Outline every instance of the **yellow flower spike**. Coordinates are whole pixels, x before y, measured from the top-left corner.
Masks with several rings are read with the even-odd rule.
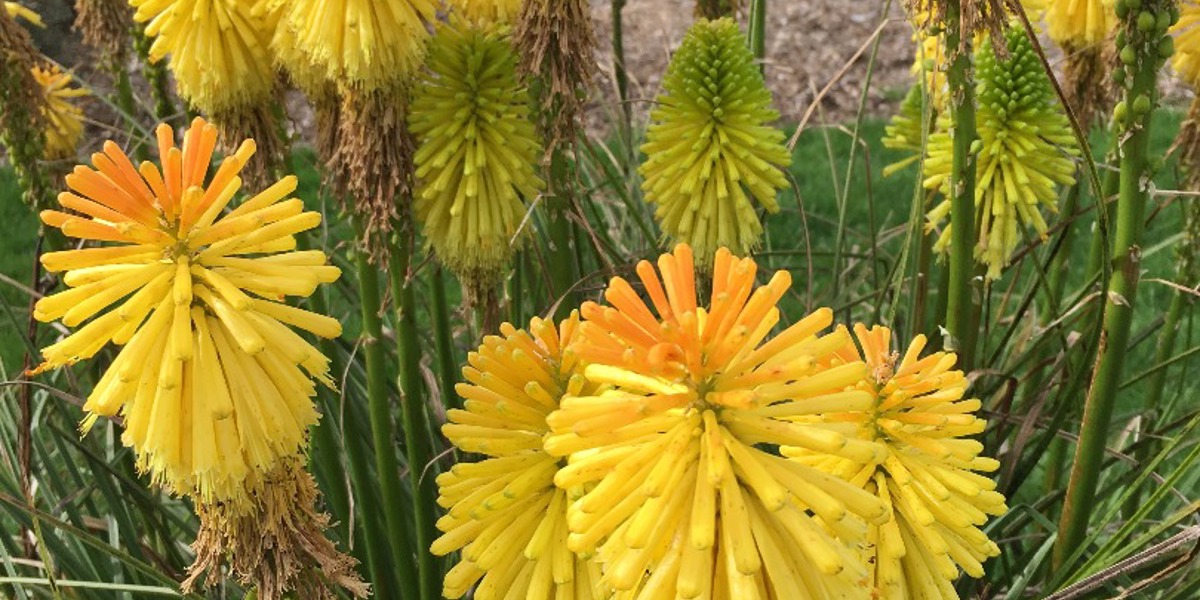
[[[636,270],[647,301],[624,279],[614,278],[604,294],[611,307],[588,302],[571,350],[589,364],[583,375],[605,391],[567,396],[548,418],[552,430],[544,445],[551,454],[568,456],[570,464],[555,477],[559,486],[582,491],[567,511],[568,547],[580,553],[597,552],[604,566],[605,578],[622,598],[734,598],[855,597],[866,593],[857,582],[866,575],[851,548],[867,534],[859,519],[880,522],[887,517],[883,501],[844,481],[766,449],[795,445],[861,460],[883,460],[883,447],[820,425],[795,421],[791,417],[820,407],[867,375],[867,366],[862,362],[824,369],[850,339],[844,329],[821,335],[832,322],[832,312],[823,308],[771,338],[770,331],[780,318],[776,306],[791,283],[786,271],[775,274],[767,285],[755,287],[756,264],[721,248],[713,261],[712,301],[705,307],[697,296],[693,249],[683,244],[653,264],[644,260]]]
[[[578,333],[579,319],[577,313],[558,325],[535,318],[526,331],[504,323],[499,336],[488,336],[463,370],[466,381],[455,390],[464,400],[464,409],[450,411],[442,431],[458,449],[487,456],[475,463],[463,462],[438,477],[439,502],[448,512],[437,524],[443,535],[434,542],[431,551],[438,556],[461,550],[463,559],[445,577],[443,593],[448,598],[461,598],[477,583],[475,597],[484,600],[493,598],[582,599],[603,598],[598,564],[572,554],[567,545],[567,508],[570,492],[554,485],[565,462],[543,450],[542,440],[549,430],[546,418],[567,393],[594,394],[601,392],[600,386],[582,381],[583,363],[566,349]]]
[[[640,168],[646,200],[656,204],[656,215],[665,234],[674,241],[693,245],[701,264],[707,264],[718,248],[727,247],[742,257],[758,247],[763,230],[754,204],[761,204],[770,214],[779,211],[775,193],[788,184],[782,169],[789,165],[792,157],[783,143],[783,133],[767,125],[778,118],[760,71],[735,21],[727,18],[714,21],[700,20],[691,28],[670,64],[663,86],[665,92],[658,100],[642,150],[648,157]]]
[[[282,13],[280,25],[293,37],[296,50],[327,79],[339,84],[367,90],[384,89],[403,81],[419,67],[424,53],[424,45],[429,36],[429,25],[433,23],[440,2],[433,0],[296,0],[287,4]]]
[[[467,284],[493,284],[512,256],[526,212],[522,199],[532,199],[544,185],[537,173],[543,151],[529,114],[529,95],[516,76],[517,58],[505,28],[468,26],[460,22],[441,26],[429,49],[426,71],[414,90],[409,123],[418,145],[414,158],[417,182],[415,213],[424,228],[425,239],[440,260]]]
[[[179,155],[180,169],[168,168],[165,175],[149,163],[143,164],[144,179],[116,144],[108,143],[94,157],[95,169],[80,167],[66,179],[74,193],[63,193],[59,202],[78,214],[44,210],[41,220],[83,237],[127,244],[48,253],[42,261],[49,271],[64,271],[68,289],[38,301],[35,315],[42,320],[62,319],[65,325],[84,328],[43,350],[44,361],[38,372],[86,360],[111,342],[124,346],[84,408],[110,416],[120,409],[131,422],[158,423],[155,403],[138,402],[133,386],[144,371],[166,391],[179,388],[178,362],[204,361],[203,367],[186,369],[209,377],[237,363],[262,370],[263,356],[245,356],[246,349],[261,351],[266,346],[254,323],[285,323],[307,325],[304,329],[333,337],[341,331],[323,317],[267,300],[251,300],[244,291],[259,288],[258,278],[275,277],[286,282],[307,277],[307,269],[281,262],[282,257],[245,257],[247,240],[287,219],[264,208],[256,230],[228,229],[223,224],[237,220],[233,215],[210,223],[196,220],[218,197],[205,195],[205,172],[215,141],[215,128],[198,118],[186,134],[183,149],[176,148],[168,126],[159,129],[162,155]],[[174,492],[192,494],[205,502],[249,502],[241,479],[218,462],[203,470],[193,469],[174,455],[163,456],[133,428],[124,435],[153,479]],[[280,424],[289,424],[269,443],[276,449],[261,462],[269,470],[279,457],[292,455],[305,445],[305,431],[318,417],[306,395],[295,408],[263,406],[267,399],[249,389],[226,388],[223,377],[211,385],[256,413],[276,415]],[[162,364],[148,359],[157,340],[169,340]],[[283,374],[303,378],[299,364],[289,364]],[[217,352],[218,366],[202,349],[226,348],[229,353]],[[291,226],[276,234],[284,237],[300,230]],[[251,436],[254,429],[242,426],[238,437]],[[235,341],[239,348],[229,347],[213,340]],[[277,194],[270,206],[288,205],[277,201],[287,194]],[[173,190],[191,190],[176,200]],[[205,252],[223,244],[224,252]],[[155,438],[174,447],[176,440]],[[251,445],[253,440],[241,439],[240,445]],[[317,258],[305,254],[305,263]]]
[[[176,78],[181,95],[198,108],[208,113],[219,113],[265,101],[273,91],[275,73],[268,52],[272,31],[264,19],[253,14],[253,3],[236,0],[129,0],[136,10],[134,21],[146,24],[146,35],[155,38],[150,51],[150,59],[156,61],[169,55],[169,65]]]
[[[513,24],[517,19],[521,10],[522,0],[448,0],[447,4],[454,12],[461,15],[474,22],[486,24],[495,23]]]
[[[36,65],[32,71],[35,80],[41,85],[44,102],[42,106],[42,114],[46,121],[46,158],[52,160],[64,159],[74,156],[83,134],[83,111],[74,103],[74,99],[92,95],[87,90],[72,86],[73,75],[62,72],[56,65],[45,68]]]
[[[1052,40],[1065,47],[1077,49],[1100,45],[1114,29],[1117,21],[1113,0],[1049,0],[1045,13],[1047,32]]]
[[[110,141],[92,158],[93,168],[79,166],[65,179],[72,191],[59,196],[62,206],[74,212],[43,211],[42,221],[80,239],[118,244],[48,253],[41,258],[48,271],[61,272],[69,289],[38,300],[34,315],[41,321],[59,320],[78,330],[41,351],[45,361],[35,373],[89,359],[110,343],[121,348],[86,400],[85,434],[99,416],[124,415],[123,442],[134,450],[137,467],[170,492],[191,496],[202,519],[195,563],[184,586],[190,588],[204,571],[217,570],[227,557],[241,582],[257,586],[260,597],[277,600],[290,591],[313,598],[331,582],[360,597],[367,591],[353,574],[353,563],[321,535],[329,518],[313,512],[316,485],[302,468],[308,428],[317,422],[313,377],[329,385],[328,360],[289,328],[289,324],[329,338],[341,334],[336,320],[273,301],[279,295],[308,295],[319,281],[334,281],[340,273],[320,253],[272,251],[271,246],[294,246],[293,234],[319,225],[320,214],[303,212],[298,200],[284,200],[297,186],[291,176],[223,216],[217,216],[241,186],[236,176],[255,146],[251,142],[225,161],[205,185],[217,134],[214,127],[198,117],[177,148],[172,128],[162,124],[156,132],[164,169],[147,162],[136,168],[120,148]]]
[[[853,329],[858,343],[850,342],[830,363],[866,361],[867,373],[846,393],[865,394],[873,400],[866,406],[829,407],[825,413],[795,417],[800,422],[853,427],[856,437],[886,446],[887,458],[879,461],[856,461],[799,448],[784,448],[782,452],[800,463],[814,466],[852,482],[875,495],[885,504],[892,518],[884,523],[870,523],[865,557],[876,596],[884,600],[899,600],[915,597],[958,598],[951,584],[961,570],[974,577],[983,576],[982,563],[1000,552],[980,529],[989,516],[999,516],[1008,511],[1003,496],[995,491],[995,482],[979,473],[996,469],[996,461],[978,456],[983,446],[964,437],[982,432],[984,423],[972,414],[980,408],[979,400],[963,398],[968,384],[962,372],[954,369],[955,356],[941,351],[922,356],[926,340],[919,335],[901,355],[892,350],[891,330],[881,327],[867,328],[860,324]]]
[[[45,24],[40,15],[35,11],[16,2],[8,1],[4,1],[4,7],[9,17],[15,19],[20,18],[37,27],[41,28],[45,28]]]
[[[1072,157],[1078,155],[1078,148],[1067,118],[1057,100],[1039,59],[1023,31],[1013,29],[1007,34],[1009,57],[1006,61],[995,54],[989,39],[985,39],[976,56],[978,75],[976,124],[979,137],[972,150],[978,154],[977,168],[976,207],[980,229],[975,254],[976,261],[988,266],[986,277],[989,281],[999,278],[1021,240],[1021,227],[1030,227],[1040,236],[1046,235],[1048,226],[1042,215],[1042,209],[1057,210],[1057,186],[1073,184],[1076,169]],[[952,143],[949,116],[942,115],[937,131],[930,136],[925,163],[924,184],[927,189],[946,191],[951,169]],[[950,202],[946,199],[926,215],[930,230],[938,226],[949,216]],[[933,247],[943,253],[949,246],[950,228],[947,224],[941,231]]]
[[[1177,23],[1170,30],[1175,37],[1175,51],[1172,57],[1172,67],[1179,77],[1194,89],[1200,88],[1200,3],[1193,0],[1185,0],[1179,4],[1180,17]]]

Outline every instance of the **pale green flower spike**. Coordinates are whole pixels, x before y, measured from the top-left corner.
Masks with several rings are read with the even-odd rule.
[[[409,125],[419,144],[414,158],[418,183],[415,205],[416,218],[422,223],[427,242],[442,263],[462,279],[496,278],[511,257],[526,210],[521,198],[532,199],[544,185],[536,172],[543,151],[529,114],[529,94],[516,78],[516,56],[505,29],[497,26],[483,28],[456,23],[441,28],[430,46],[426,72],[415,89]]]
[[[788,184],[782,169],[790,165],[791,155],[783,143],[783,133],[767,125],[779,116],[770,106],[772,99],[745,39],[734,21],[728,18],[711,21],[701,19],[691,28],[670,64],[647,134],[647,141],[641,148],[648,158],[640,168],[646,200],[656,204],[656,216],[670,241],[692,245],[698,258],[708,261],[723,246],[744,257],[759,245],[763,230],[751,198],[772,213],[777,212],[776,192]]]
[[[1048,228],[1040,209],[1056,210],[1057,186],[1074,184],[1075,166],[1071,158],[1079,153],[1067,117],[1058,102],[1040,61],[1022,30],[1013,27],[1006,35],[1010,56],[1007,61],[997,58],[989,40],[985,39],[976,54],[978,107],[976,121],[979,138],[972,149],[977,155],[976,209],[980,230],[975,255],[978,261],[987,265],[987,278],[992,281],[999,277],[1021,239],[1021,224],[1045,237]],[[948,117],[944,117],[936,132],[930,136],[925,169],[925,188],[946,191],[951,170],[952,142]],[[943,201],[927,214],[930,228],[935,228],[950,212],[950,201]],[[947,223],[934,246],[943,253],[949,246],[950,228]]]

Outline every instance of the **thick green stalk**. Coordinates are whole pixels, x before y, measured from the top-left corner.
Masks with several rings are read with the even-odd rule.
[[[974,86],[971,62],[972,34],[962,31],[961,7],[959,0],[948,2],[946,46],[953,55],[947,74],[953,142],[952,169],[950,176],[951,230],[947,300],[946,326],[951,338],[951,349],[958,353],[960,366],[966,371],[973,369],[976,338],[974,313],[976,309],[972,286],[976,270],[974,252],[976,241],[976,222],[974,218],[976,161],[972,148],[976,138]]]
[[[445,408],[461,408],[461,401],[455,391],[455,386],[458,380],[458,363],[455,356],[449,316],[449,304],[446,298],[446,278],[442,267],[435,267],[431,283],[433,294],[432,310],[434,321],[435,341],[438,363],[439,384],[442,389],[442,402]]]
[[[612,28],[611,45],[622,123],[621,132],[625,146],[632,155],[632,107],[630,101],[628,89],[629,85],[628,72],[626,67],[623,32],[623,10],[626,4],[626,0],[612,0],[611,9],[611,24]],[[633,161],[627,155],[626,166],[633,168]]]
[[[149,53],[151,42],[140,26],[135,26],[133,31],[135,46],[144,65],[143,73],[150,84],[151,92],[155,102],[155,115],[160,122],[171,123],[178,115],[173,94],[171,90],[165,62],[161,60],[155,63],[149,59]]]
[[[760,68],[765,69],[765,65],[761,65],[765,57],[765,36],[766,24],[767,4],[766,0],[752,0],[750,11],[750,19],[749,37],[750,47],[756,59],[760,62]]]
[[[393,561],[399,568],[411,570],[405,524],[407,517],[403,511],[404,503],[398,464],[394,450],[394,434],[387,379],[387,366],[383,343],[379,273],[364,251],[356,254],[363,331],[362,350],[366,362],[368,404],[375,454],[376,477],[381,490],[382,510],[388,542],[391,547]],[[374,529],[373,524],[368,524],[367,529]]]
[[[414,531],[416,543],[414,549],[418,571],[419,599],[424,600],[437,600],[440,596],[440,569],[429,549],[433,540],[436,507],[435,470],[426,470],[431,466],[432,456],[430,448],[427,411],[425,406],[420,367],[421,350],[416,319],[415,285],[409,278],[411,253],[407,243],[392,243],[390,250],[390,282],[395,309],[400,369],[399,382],[402,406],[401,417],[409,468],[408,476],[412,498]]]
[[[1148,154],[1151,120],[1156,97],[1157,72],[1164,59],[1160,55],[1160,41],[1163,35],[1157,28],[1143,32],[1138,27],[1139,17],[1145,14],[1152,21],[1157,21],[1157,15],[1172,8],[1173,0],[1153,0],[1139,3],[1140,9],[1126,10],[1122,25],[1127,42],[1121,52],[1130,72],[1125,98],[1115,112],[1123,125],[1119,139],[1120,177],[1111,258],[1112,271],[1109,280],[1096,369],[1088,393],[1053,557],[1053,566],[1060,569],[1084,541],[1104,460],[1104,453],[1128,344],[1139,276],[1141,235],[1144,228],[1144,210],[1148,199],[1150,172]]]
[[[553,287],[552,296],[558,304],[554,315],[556,320],[567,317],[574,303],[568,296],[569,291],[578,279],[575,253],[573,247],[573,228],[569,217],[570,207],[571,172],[565,148],[561,146],[555,149],[551,157],[549,191],[543,202],[546,209],[548,242],[547,258],[551,283]]]
[[[1168,380],[1169,366],[1154,370],[1146,382],[1146,393],[1142,404],[1140,430],[1145,439],[1135,452],[1135,460],[1139,465],[1146,464],[1154,456],[1158,446],[1149,436],[1156,422],[1163,422],[1166,415],[1162,410],[1162,401]],[[1191,201],[1185,208],[1183,239],[1178,248],[1177,255],[1176,281],[1185,286],[1197,285],[1197,245],[1200,241],[1200,204]],[[1174,355],[1178,331],[1183,326],[1182,318],[1195,301],[1195,297],[1189,292],[1175,291],[1157,340],[1153,365],[1166,365]],[[1126,517],[1132,517],[1140,507],[1140,494],[1134,492],[1124,508]]]

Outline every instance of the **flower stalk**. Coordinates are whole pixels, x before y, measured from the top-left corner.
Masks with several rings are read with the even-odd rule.
[[[420,600],[437,600],[439,596],[439,570],[429,549],[433,540],[436,503],[435,472],[426,472],[431,460],[429,433],[422,383],[420,363],[421,351],[415,312],[417,304],[414,289],[415,282],[410,278],[412,255],[405,235],[398,243],[393,241],[390,248],[389,274],[397,329],[400,374],[398,381],[401,394],[401,420],[409,469],[408,478],[411,487],[416,561]]]
[[[367,381],[367,399],[374,446],[376,476],[380,488],[386,527],[387,543],[391,546],[392,560],[402,572],[400,579],[410,581],[415,572],[411,563],[402,553],[408,545],[406,541],[404,504],[397,461],[393,448],[394,432],[387,383],[387,367],[383,344],[381,294],[378,269],[371,264],[368,252],[359,251],[356,256],[363,331],[362,351],[364,355]],[[369,555],[373,579],[379,581],[387,563],[386,555],[377,557],[381,550],[379,543],[371,544],[370,535],[367,542],[375,548]],[[369,533],[377,528],[367,527]],[[366,457],[359,457],[359,463]],[[403,576],[407,570],[410,576]]]
[[[957,353],[964,371],[970,372],[974,365],[974,351],[976,344],[975,318],[976,308],[972,287],[975,271],[976,222],[974,214],[976,159],[971,147],[977,139],[973,74],[971,62],[972,34],[964,29],[961,0],[946,2],[947,32],[946,48],[952,55],[947,72],[953,145],[952,170],[950,175],[951,227],[947,297],[946,326],[950,336],[949,347]]]
[[[1113,112],[1119,125],[1119,192],[1110,262],[1112,269],[1108,282],[1098,359],[1084,409],[1079,441],[1075,453],[1053,558],[1054,568],[1062,568],[1084,541],[1103,464],[1105,445],[1109,435],[1113,409],[1128,345],[1139,276],[1141,252],[1140,244],[1152,172],[1148,155],[1151,119],[1157,100],[1157,73],[1174,48],[1166,32],[1167,27],[1178,18],[1178,10],[1173,0],[1132,1],[1122,0],[1116,6],[1122,30],[1118,37],[1120,56],[1127,72],[1124,81],[1124,99]]]

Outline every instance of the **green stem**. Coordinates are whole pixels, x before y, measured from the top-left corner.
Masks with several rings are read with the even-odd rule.
[[[613,57],[613,61],[622,121],[622,141],[627,151],[627,159],[631,157],[633,152],[632,143],[633,122],[632,111],[628,89],[629,83],[623,37],[623,10],[626,4],[626,0],[612,0],[611,11],[611,19],[612,31],[611,42]],[[632,166],[633,160],[625,160],[626,166]]]
[[[124,64],[121,56],[114,56],[109,59],[109,67],[115,81],[114,102],[121,112],[121,117],[127,121],[130,131],[136,131],[137,109],[131,83],[130,75]],[[142,141],[131,136],[133,155],[140,162],[148,160],[149,156],[147,145]]]
[[[1111,259],[1112,270],[1109,280],[1096,368],[1087,398],[1053,557],[1053,566],[1061,569],[1084,541],[1102,468],[1115,399],[1127,350],[1138,283],[1141,251],[1139,246],[1144,224],[1144,212],[1147,201],[1150,173],[1148,155],[1152,109],[1155,102],[1161,33],[1140,31],[1136,23],[1141,14],[1168,10],[1173,0],[1157,0],[1143,4],[1142,10],[1130,10],[1123,22],[1127,45],[1123,52],[1132,49],[1137,58],[1129,73],[1131,78],[1122,107],[1118,107],[1117,114],[1125,113],[1125,126],[1120,137],[1120,178]]]
[[[160,122],[171,123],[178,115],[165,64],[162,60],[156,62],[150,61],[149,54],[151,42],[140,26],[134,26],[133,31],[135,46],[144,65],[143,73],[150,84],[151,92],[155,102],[155,115]]]
[[[378,270],[370,262],[368,253],[359,251],[356,256],[363,328],[362,350],[366,363],[368,407],[374,445],[376,475],[381,492],[387,538],[391,548],[393,560],[402,572],[401,582],[410,581],[413,570],[409,554],[405,524],[407,520],[398,464],[394,449],[394,435],[390,402],[388,395],[387,368],[383,344],[381,295]],[[409,577],[402,576],[404,571],[410,573]],[[377,597],[387,597],[376,591]],[[377,528],[368,525],[368,530]]]
[[[1140,430],[1145,437],[1153,430],[1156,421],[1161,421],[1167,416],[1162,401],[1166,387],[1170,361],[1173,357],[1176,340],[1184,315],[1196,300],[1190,292],[1176,291],[1165,317],[1156,346],[1153,365],[1168,365],[1153,371],[1147,382],[1147,392],[1142,403]],[[1178,247],[1177,258],[1176,280],[1182,285],[1191,286],[1196,284],[1197,244],[1200,240],[1200,204],[1193,202],[1185,207],[1183,240]],[[1135,452],[1135,458],[1138,464],[1146,464],[1154,454],[1158,446],[1153,439],[1146,439]],[[1139,494],[1134,492],[1124,508],[1126,516],[1131,517],[1140,507]]]
[[[564,318],[568,315],[574,303],[568,296],[569,291],[578,279],[572,236],[572,225],[569,218],[571,175],[565,148],[560,147],[554,150],[551,158],[549,190],[543,201],[547,214],[548,252],[547,260],[551,283],[553,287],[551,291],[554,301],[558,303],[555,313],[555,321]]]
[[[750,47],[756,59],[760,64],[760,69],[765,70],[765,66],[762,62],[765,57],[765,36],[766,24],[767,4],[766,0],[752,0],[750,11],[749,26],[750,24],[749,35]]]
[[[976,160],[971,148],[977,137],[975,122],[974,89],[971,62],[972,35],[962,30],[961,8],[959,0],[948,3],[946,47],[954,54],[947,73],[953,141],[952,170],[950,175],[951,231],[946,323],[952,349],[958,353],[960,367],[965,371],[972,370],[977,336],[973,324],[975,307],[972,286],[975,270],[974,248],[976,243],[975,219],[974,215]]]
[[[461,408],[461,402],[455,391],[455,386],[458,380],[458,364],[454,354],[453,339],[449,316],[449,304],[446,298],[446,279],[444,270],[439,266],[434,269],[431,283],[433,294],[433,312],[435,332],[435,341],[438,363],[439,382],[442,389],[442,401],[445,408]]]
[[[430,550],[433,539],[436,505],[435,472],[425,472],[431,465],[431,456],[427,412],[424,401],[420,366],[421,350],[416,319],[415,283],[408,277],[411,264],[411,252],[407,243],[393,241],[390,248],[390,284],[394,303],[400,365],[399,383],[402,403],[401,417],[409,468],[409,480],[412,498],[416,561],[418,570],[419,597],[423,600],[437,600],[440,596],[439,569]]]

